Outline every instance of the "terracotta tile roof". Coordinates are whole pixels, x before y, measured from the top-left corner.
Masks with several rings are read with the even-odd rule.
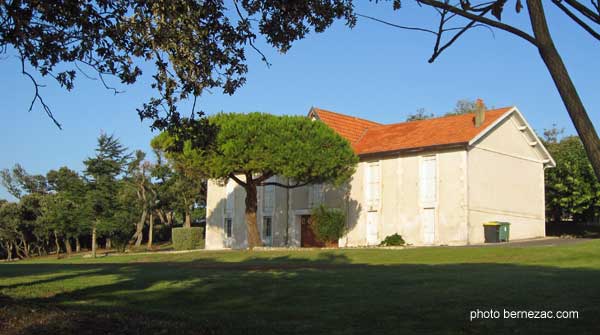
[[[377,123],[319,109],[313,108],[319,119],[323,121],[341,135],[350,141],[356,153],[360,155],[416,149],[437,146],[444,146],[466,144],[513,107],[508,107],[486,111],[484,123],[479,127],[474,126],[474,114],[468,114],[443,117],[419,121],[406,122],[387,125],[381,125]]]
[[[375,122],[326,110],[313,107],[310,113],[315,113],[319,119],[325,123],[343,137],[347,139],[352,143],[356,142],[363,134],[368,127],[381,126],[382,124]]]

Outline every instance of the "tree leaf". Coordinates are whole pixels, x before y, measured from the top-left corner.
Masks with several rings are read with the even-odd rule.
[[[491,11],[492,15],[498,19],[500,21],[501,21],[501,17],[503,9],[504,9],[504,5],[506,1],[507,0],[500,0],[491,5],[492,10]]]

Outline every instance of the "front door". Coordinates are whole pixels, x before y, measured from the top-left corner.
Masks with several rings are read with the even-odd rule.
[[[325,245],[316,239],[315,235],[310,225],[311,221],[311,215],[303,215],[300,217],[301,229],[301,247],[322,247]]]
[[[378,233],[378,212],[367,212],[367,244],[370,245],[377,245],[379,244]]]
[[[311,224],[311,215],[303,215],[300,217],[301,231],[301,247],[338,247],[338,241],[325,243],[322,242],[317,239],[312,229]]]

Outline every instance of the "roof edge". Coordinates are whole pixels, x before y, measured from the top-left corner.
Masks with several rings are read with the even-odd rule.
[[[314,115],[319,119],[318,111],[323,111],[327,113],[330,113],[349,118],[362,121],[371,123],[380,126],[382,126],[387,125],[375,121],[362,118],[351,115],[341,113],[317,107],[312,106],[309,110],[308,116]]]
[[[537,142],[543,153],[547,158],[544,162],[543,161],[544,166],[555,167],[556,163],[550,154],[524,116],[516,106],[512,106],[509,110],[484,129],[476,136],[468,142],[468,146],[470,147],[474,145],[482,139],[500,124],[514,113],[521,119],[527,128],[528,131]]]
[[[382,157],[393,156],[405,153],[417,153],[427,151],[433,151],[443,149],[466,149],[468,146],[468,142],[457,142],[455,143],[441,144],[422,147],[407,148],[385,151],[381,151],[373,152],[369,153],[357,154],[361,159],[365,158],[366,159],[378,157]]]

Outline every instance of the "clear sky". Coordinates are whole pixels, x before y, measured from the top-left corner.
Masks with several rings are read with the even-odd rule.
[[[555,124],[574,134],[572,124],[548,73],[536,50],[526,42],[502,31],[495,31],[495,38],[485,29],[474,30],[467,33],[432,64],[427,63],[435,40],[432,35],[393,28],[360,17],[357,26],[351,31],[340,21],[323,34],[313,34],[295,44],[287,54],[281,55],[260,41],[258,45],[273,65],[268,69],[254,52],[248,50],[249,68],[247,84],[232,97],[215,92],[203,96],[200,101],[201,108],[209,113],[258,111],[279,114],[306,114],[312,105],[384,123],[400,122],[420,107],[438,115],[452,110],[457,100],[482,98],[489,107],[518,106],[533,127],[539,132]],[[0,168],[8,168],[19,162],[31,173],[43,173],[66,165],[81,172],[83,166],[82,161],[93,153],[99,132],[114,133],[128,148],[148,150],[152,135],[147,123],[141,123],[135,111],[152,93],[147,76],[134,85],[122,88],[127,92],[115,96],[98,82],[81,77],[72,93],[62,90],[51,79],[41,79],[47,85],[42,92],[64,129],[58,130],[38,106],[30,113],[26,113],[33,93],[32,85],[20,72],[19,63],[9,51],[0,62],[0,111],[3,116],[0,125]],[[600,126],[599,64],[600,44],[574,25],[561,13],[547,3],[547,12],[553,36],[596,128]],[[383,18],[399,24],[437,26],[431,9],[416,7],[411,1],[404,1],[405,8],[393,13],[390,3],[377,4],[357,0],[357,12]],[[526,23],[526,13],[516,14],[508,7],[502,19],[510,23]],[[11,198],[4,189],[0,189],[0,198]]]

